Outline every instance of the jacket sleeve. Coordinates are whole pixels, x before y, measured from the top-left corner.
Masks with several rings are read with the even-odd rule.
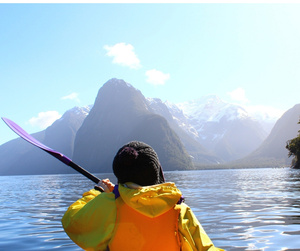
[[[179,233],[181,244],[182,251],[223,251],[225,250],[215,247],[210,239],[192,211],[187,205],[183,203],[183,204],[179,205],[181,209],[179,220]]]
[[[114,227],[116,216],[116,211],[115,198],[113,193],[101,193],[93,189],[83,194],[82,198],[73,203],[67,210],[62,219],[62,224],[65,231],[72,240],[79,246],[85,250],[106,250],[107,246],[112,234]]]

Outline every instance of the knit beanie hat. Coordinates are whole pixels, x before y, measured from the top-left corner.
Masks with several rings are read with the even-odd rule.
[[[134,182],[139,185],[144,186],[159,184],[165,182],[163,172],[157,154],[152,147],[142,142],[136,141],[132,141],[120,148],[117,153],[113,161],[113,171],[118,180],[118,183]]]

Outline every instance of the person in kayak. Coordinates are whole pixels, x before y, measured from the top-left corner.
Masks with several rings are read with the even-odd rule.
[[[79,246],[85,250],[116,251],[154,251],[198,251],[202,250],[217,251],[221,250],[214,245],[189,207],[185,204],[181,193],[174,183],[166,182],[163,173],[158,157],[153,148],[143,142],[133,141],[120,148],[113,161],[113,171],[118,181],[117,185],[112,184],[108,179],[102,180],[96,188],[84,193],[82,198],[78,200],[69,207],[62,219],[63,228],[70,238]],[[104,192],[98,191],[100,186]]]

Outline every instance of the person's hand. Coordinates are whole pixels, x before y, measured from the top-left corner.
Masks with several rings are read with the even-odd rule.
[[[107,192],[108,193],[113,191],[115,185],[108,179],[104,179],[100,181],[100,182],[96,185],[100,187],[105,191],[103,192]]]

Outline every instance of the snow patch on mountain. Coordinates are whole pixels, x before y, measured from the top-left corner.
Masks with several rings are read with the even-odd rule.
[[[89,113],[93,105],[88,105],[90,106],[78,107],[74,107],[74,108],[69,111],[71,111],[78,115],[82,115],[80,114],[87,116]]]
[[[249,117],[249,116],[245,109],[240,106],[237,106],[223,101],[218,97],[214,95],[208,95],[210,96],[205,96],[198,99],[186,102],[176,104],[192,121],[196,121],[201,123],[202,121],[209,122],[219,122],[223,118],[230,120],[241,119]]]
[[[208,95],[195,100],[169,105],[171,104],[167,102],[168,107],[172,108],[177,106],[190,121],[193,126],[197,128],[198,132],[202,126],[198,126],[204,122],[220,122],[220,120],[225,119],[228,121],[250,119],[259,122],[263,129],[269,134],[277,120],[281,117],[284,112],[283,110],[272,108],[274,107],[258,106],[243,106],[229,103],[225,102],[215,95]]]
[[[187,133],[193,137],[193,138],[198,139],[199,137],[197,130],[190,124],[189,119],[177,105],[169,102],[168,101],[164,102],[160,100],[162,99],[156,98],[147,98],[147,102],[148,101],[150,106],[155,113],[160,115],[164,117],[168,120],[172,120]]]
[[[86,117],[89,113],[93,106],[94,105],[90,105],[81,107],[76,106],[66,111],[64,114],[59,120],[60,121],[64,120],[64,118],[70,114],[73,114],[77,116],[82,116]]]

